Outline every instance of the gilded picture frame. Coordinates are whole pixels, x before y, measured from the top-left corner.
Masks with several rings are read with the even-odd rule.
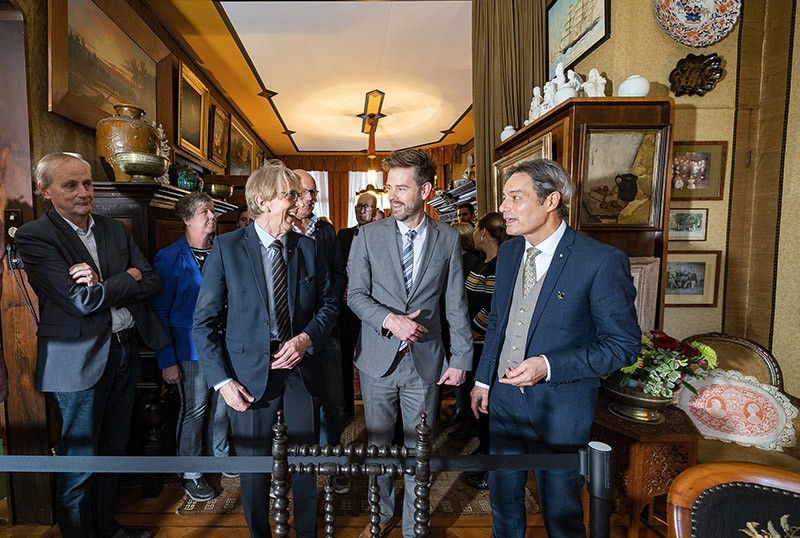
[[[539,159],[543,158],[552,159],[552,133],[548,132],[533,140],[516,150],[494,162],[493,167],[492,196],[495,205],[493,211],[499,206],[502,201],[503,187],[505,181],[507,171],[514,165],[527,160]]]
[[[230,116],[227,111],[212,99],[209,114],[209,118],[210,124],[209,129],[208,152],[208,158],[216,164],[224,168],[227,164],[230,130]]]
[[[231,117],[230,148],[228,154],[228,173],[231,175],[237,175],[248,176],[252,172],[255,149],[254,141],[250,138],[245,127],[233,116]]]
[[[202,158],[206,157],[208,138],[208,122],[209,96],[208,89],[197,76],[181,62],[180,73],[180,83],[178,95],[178,146],[196,156]]]

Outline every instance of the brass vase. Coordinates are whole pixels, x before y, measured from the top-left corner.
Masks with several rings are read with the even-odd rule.
[[[136,152],[156,155],[159,147],[159,138],[155,127],[142,119],[145,113],[143,109],[135,105],[127,104],[114,104],[115,115],[101,120],[98,124],[96,136],[98,153],[103,168],[109,180],[123,182],[130,181],[131,176],[123,171],[115,158],[116,154],[124,152]]]
[[[659,424],[666,420],[660,411],[671,405],[672,399],[645,393],[639,386],[629,386],[621,387],[615,380],[601,379],[603,389],[611,401],[607,408],[614,414],[628,420],[640,423]]]

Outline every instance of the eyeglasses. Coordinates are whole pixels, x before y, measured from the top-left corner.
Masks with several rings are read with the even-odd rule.
[[[377,207],[366,204],[358,204],[354,206],[357,211],[371,211],[377,209],[375,208]]]
[[[316,189],[304,189],[303,191],[303,195],[308,195],[315,196],[317,195],[319,191]]]
[[[290,191],[288,192],[278,192],[279,195],[282,196],[290,201],[294,202],[297,201],[301,194],[296,191]]]

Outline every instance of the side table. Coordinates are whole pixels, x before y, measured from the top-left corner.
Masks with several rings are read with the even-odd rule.
[[[663,411],[666,420],[660,424],[637,423],[619,417],[608,410],[608,401],[601,393],[592,429],[592,439],[608,443],[613,448],[614,482],[615,495],[623,494],[630,506],[628,538],[638,538],[642,510],[658,496],[666,494],[674,478],[684,470],[696,464],[699,435],[689,419],[681,410],[671,407]]]

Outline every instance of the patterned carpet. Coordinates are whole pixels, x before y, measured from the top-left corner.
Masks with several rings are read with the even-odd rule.
[[[488,491],[479,491],[467,486],[461,477],[461,473],[451,472],[443,472],[435,476],[431,491],[432,517],[477,517],[490,515]],[[239,480],[210,475],[206,479],[221,494],[216,498],[207,502],[196,502],[186,497],[177,511],[178,514],[189,515],[232,513],[242,513],[239,489]],[[349,494],[336,495],[334,514],[339,515],[366,515],[368,511],[367,498],[367,478],[362,476],[353,477],[352,490]],[[445,431],[440,431],[434,442],[433,455],[456,454],[469,455],[477,445],[477,438],[465,443],[453,441],[448,438]],[[358,444],[366,444],[366,433],[360,406],[356,406],[356,417],[347,425],[343,434],[343,443]],[[526,489],[526,505],[529,514],[539,513],[539,506],[530,491]],[[403,481],[397,480],[397,513],[401,512]],[[318,509],[322,513],[322,490],[325,478],[318,478],[319,496]],[[177,484],[167,487],[181,487]]]

